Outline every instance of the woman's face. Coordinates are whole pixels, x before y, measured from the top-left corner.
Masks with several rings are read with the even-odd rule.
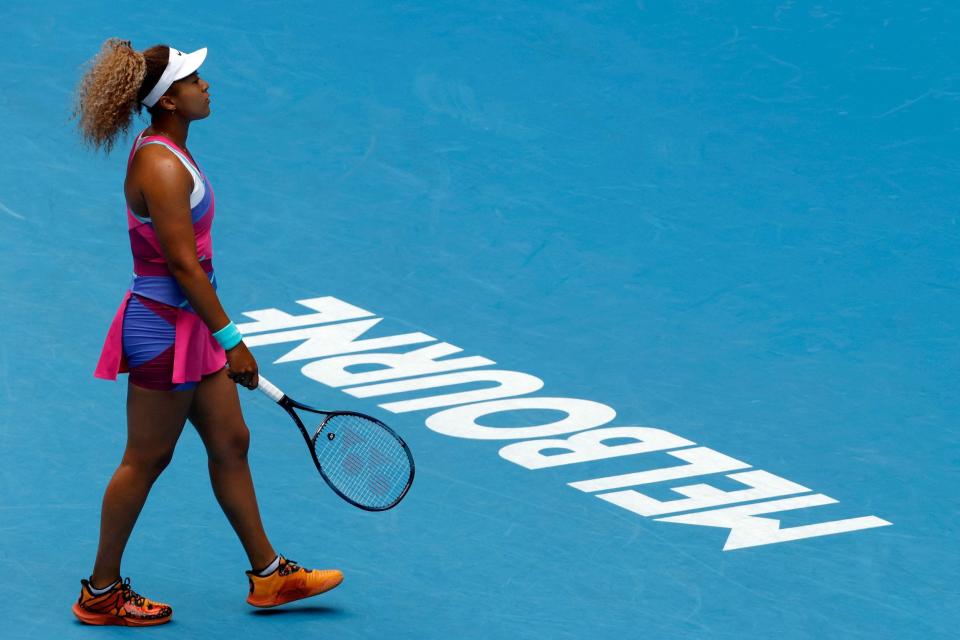
[[[173,83],[168,93],[174,100],[178,114],[190,120],[196,120],[205,118],[210,115],[210,97],[208,93],[209,84],[199,76],[198,71]]]

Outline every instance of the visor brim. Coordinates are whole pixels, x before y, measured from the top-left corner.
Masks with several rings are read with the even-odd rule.
[[[173,79],[175,81],[180,80],[190,75],[198,70],[205,60],[207,53],[207,48],[205,47],[188,54],[184,54],[180,68],[175,75]]]

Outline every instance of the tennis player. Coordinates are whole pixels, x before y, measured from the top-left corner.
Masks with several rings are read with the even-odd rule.
[[[212,258],[211,228],[214,216],[214,196],[210,182],[187,148],[189,126],[211,115],[209,85],[198,73],[207,49],[186,53],[161,44],[138,53],[127,40],[109,39],[91,62],[78,87],[76,113],[82,138],[94,148],[109,152],[131,125],[134,111],[148,110],[152,124],[137,136],[128,158],[124,189],[135,276],[109,329],[94,376],[115,380],[118,373],[128,372],[127,443],[122,459],[106,489],[102,504],[99,546],[91,577],[81,580],[81,592],[72,612],[88,624],[138,626],[162,624],[171,619],[172,607],[139,595],[120,574],[122,552],[153,483],[169,462],[187,419],[195,426],[206,448],[213,491],[246,552],[250,563],[248,604],[260,607],[274,606],[331,590],[343,580],[340,570],[308,570],[276,553],[263,528],[247,459],[249,432],[241,412],[236,383],[253,390],[258,384],[258,365],[218,300]]]

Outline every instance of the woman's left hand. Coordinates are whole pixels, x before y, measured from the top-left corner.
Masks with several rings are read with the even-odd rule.
[[[256,389],[259,383],[258,366],[254,357],[244,343],[241,341],[227,352],[228,375],[233,381],[246,387],[251,390]]]

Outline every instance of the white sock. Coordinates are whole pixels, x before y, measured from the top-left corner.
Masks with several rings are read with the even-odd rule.
[[[263,577],[271,574],[278,568],[280,560],[280,556],[278,554],[273,561],[265,568],[257,573],[257,575]]]
[[[88,582],[88,589],[92,595],[97,596],[101,595],[109,591],[115,587],[119,582],[119,580],[116,580],[108,586],[103,588],[95,588],[92,583]]]

